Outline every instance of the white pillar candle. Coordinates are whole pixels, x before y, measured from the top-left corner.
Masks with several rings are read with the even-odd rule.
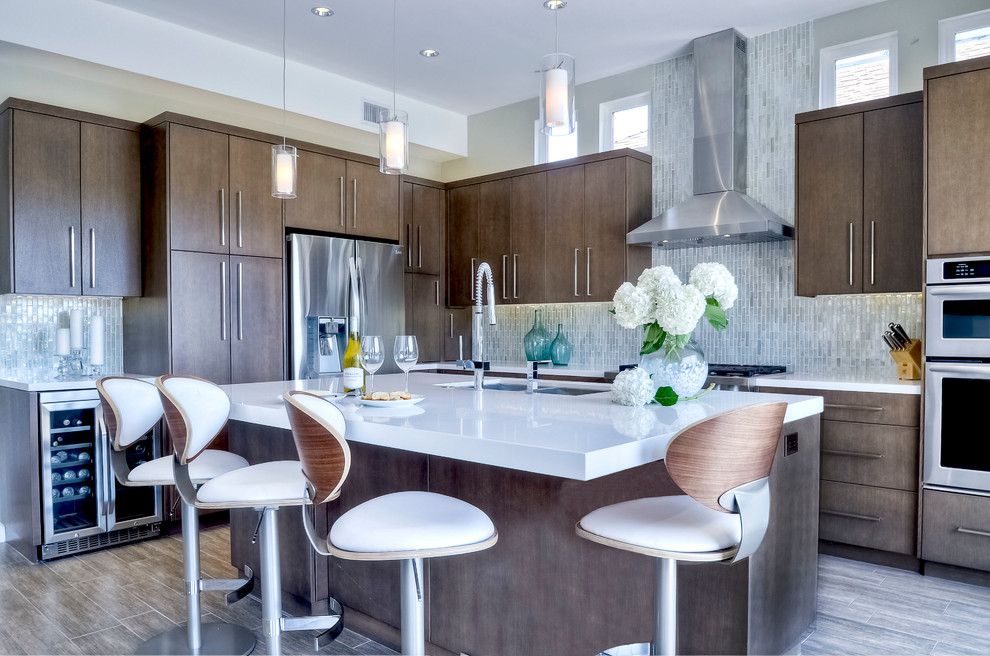
[[[104,320],[102,316],[97,315],[92,317],[90,324],[90,363],[93,365],[98,365],[102,366],[105,362],[105,345]]]
[[[81,349],[83,346],[83,311],[80,309],[73,309],[70,313],[70,345],[71,349]]]
[[[56,355],[61,356],[68,356],[70,352],[70,328],[58,328],[56,332]]]

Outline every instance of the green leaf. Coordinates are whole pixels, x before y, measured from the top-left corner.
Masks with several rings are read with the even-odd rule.
[[[653,322],[646,325],[644,337],[644,341],[651,342],[656,342],[664,332],[657,322]]]
[[[662,347],[667,337],[667,333],[655,322],[646,325],[644,336],[644,342],[640,352],[641,355],[648,355],[659,351]]]
[[[717,330],[724,330],[729,326],[729,321],[725,311],[713,298],[708,298],[709,302],[705,309],[704,316],[713,327]]]
[[[659,387],[656,393],[654,400],[661,405],[667,407],[675,405],[679,398],[676,392],[669,386]]]

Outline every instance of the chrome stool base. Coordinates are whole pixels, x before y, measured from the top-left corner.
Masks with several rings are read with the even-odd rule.
[[[189,648],[187,627],[177,627],[157,635],[138,646],[134,654],[161,656],[167,655],[184,656],[245,656],[253,651],[256,645],[256,637],[253,632],[241,626],[225,623],[202,623],[201,628],[201,646],[195,650]]]

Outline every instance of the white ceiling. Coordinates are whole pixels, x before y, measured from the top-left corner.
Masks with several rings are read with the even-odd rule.
[[[467,115],[535,96],[538,89],[534,72],[542,55],[553,50],[553,13],[544,9],[540,0],[398,0],[399,93]],[[560,15],[560,48],[576,56],[578,84],[660,61],[685,51],[693,38],[733,26],[748,37],[879,1],[874,0],[608,0],[570,0]],[[288,58],[375,86],[390,88],[392,83],[391,0],[288,0]],[[271,53],[281,53],[281,2],[274,0],[103,0],[100,1]],[[330,6],[336,15],[320,19],[309,11],[316,5]],[[430,59],[417,55],[421,48],[437,48],[442,56]]]

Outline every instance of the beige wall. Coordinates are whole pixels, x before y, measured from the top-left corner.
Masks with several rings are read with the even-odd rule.
[[[442,175],[446,182],[534,164],[534,124],[539,115],[536,97],[468,117],[468,157],[451,160],[443,164]],[[599,152],[599,105],[603,102],[651,91],[653,83],[653,65],[576,86],[576,114],[578,122],[578,155]]]

